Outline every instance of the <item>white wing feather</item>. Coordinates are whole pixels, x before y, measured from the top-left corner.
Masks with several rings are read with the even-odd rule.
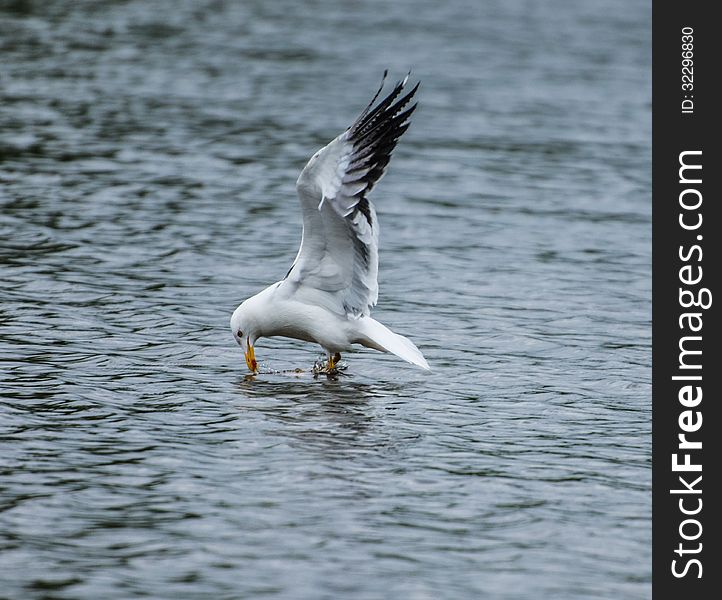
[[[280,288],[300,301],[323,306],[335,313],[357,317],[368,316],[378,297],[378,225],[374,205],[365,197],[384,174],[396,142],[408,127],[408,119],[417,105],[407,107],[419,85],[397,100],[407,82],[404,78],[378,106],[371,108],[382,88],[352,126],[313,156],[300,174],[297,185],[303,216],[302,243],[296,258]]]

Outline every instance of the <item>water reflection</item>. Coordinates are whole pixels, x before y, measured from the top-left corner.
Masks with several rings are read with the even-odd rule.
[[[259,412],[270,421],[278,423],[282,427],[273,427],[276,434],[287,435],[302,448],[319,452],[328,458],[349,458],[362,452],[385,451],[395,443],[393,434],[385,428],[391,425],[389,421],[397,407],[395,403],[402,394],[402,386],[390,383],[353,382],[349,376],[334,380],[322,376],[312,381],[305,381],[296,374],[288,374],[294,381],[274,381],[272,377],[251,380],[245,379],[237,383],[239,390],[248,400],[238,406]],[[276,375],[275,379],[286,379],[285,375]],[[306,373],[306,379],[310,378],[310,374]]]

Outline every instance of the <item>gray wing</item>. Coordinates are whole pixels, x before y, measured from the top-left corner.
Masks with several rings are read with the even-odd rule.
[[[352,126],[313,156],[300,174],[297,185],[303,216],[303,232],[301,246],[292,267],[281,285],[285,291],[301,301],[322,305],[336,313],[357,316],[368,315],[378,298],[378,239],[379,229],[374,207],[366,196],[384,174],[397,141],[409,126],[409,118],[417,106],[411,102],[419,84],[402,96],[408,77],[396,85],[389,95],[374,106],[384,84]]]

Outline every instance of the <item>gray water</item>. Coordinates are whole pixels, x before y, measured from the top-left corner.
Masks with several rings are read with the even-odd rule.
[[[607,1],[379,2],[56,2],[0,1],[0,597],[13,599],[232,598],[336,599],[649,598],[651,565],[650,318],[650,8],[646,2]],[[419,108],[374,196],[381,225],[380,302],[373,316],[416,342],[434,369],[428,374],[391,356],[367,351],[349,355],[347,375],[335,381],[282,371],[312,366],[321,348],[289,340],[260,341],[256,352],[265,373],[251,380],[227,324],[240,301],[285,275],[300,242],[300,216],[293,183],[310,154],[348,126],[375,90],[384,67],[397,79],[410,69],[422,83]]]

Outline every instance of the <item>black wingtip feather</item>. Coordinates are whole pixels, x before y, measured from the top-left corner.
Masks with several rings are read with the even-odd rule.
[[[385,69],[383,73],[381,82],[379,87],[377,91],[369,103],[358,118],[356,122],[351,127],[355,125],[364,118],[373,105],[383,89],[388,73],[388,69]]]
[[[399,113],[384,120],[379,121],[375,126],[361,134],[352,137],[353,144],[361,145],[372,144],[377,140],[385,137],[391,132],[395,130],[409,118],[416,108],[418,104],[414,104],[404,111],[398,112],[398,108],[393,112]]]
[[[379,117],[383,116],[395,100],[407,84],[411,71],[407,75],[403,80],[397,82],[388,96],[373,108],[372,107],[383,88],[388,71],[385,70],[380,87],[369,104],[349,129],[353,133],[363,132],[369,125],[373,125]],[[413,96],[421,83],[417,83],[410,92],[394,105],[395,109],[394,112],[398,112]]]
[[[352,214],[356,216],[359,212],[364,215],[369,225],[373,227],[371,210],[366,196],[384,174],[398,140],[409,127],[411,114],[417,109],[417,103],[410,104],[420,86],[418,81],[406,94],[402,95],[411,72],[401,81],[397,82],[389,94],[376,104],[387,75],[385,70],[381,86],[369,104],[348,130],[347,139],[353,144],[354,150],[351,160],[352,170],[369,169],[364,175],[352,181],[361,181],[367,184],[358,194],[358,202]]]

